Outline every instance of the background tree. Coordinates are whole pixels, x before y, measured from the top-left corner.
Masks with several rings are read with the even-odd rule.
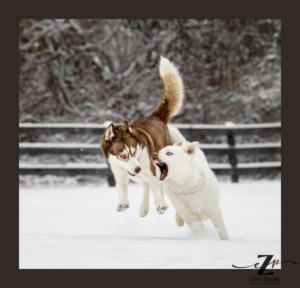
[[[122,122],[125,117],[131,121],[139,117],[149,115],[162,99],[162,85],[159,77],[158,68],[160,55],[167,57],[179,68],[185,84],[186,98],[182,113],[174,118],[173,122],[188,123],[222,123],[229,121],[240,123],[267,122],[281,121],[281,21],[274,19],[242,19],[214,20],[178,19],[172,20],[138,19],[106,20],[22,19],[19,23],[19,114],[20,122],[85,122],[102,123],[106,121]]]

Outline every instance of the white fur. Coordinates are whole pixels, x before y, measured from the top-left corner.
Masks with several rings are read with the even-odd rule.
[[[135,149],[132,147],[130,148],[131,154],[135,155],[134,154],[136,150],[137,149]]]
[[[125,211],[129,206],[127,185],[129,178],[136,182],[140,183],[143,187],[144,194],[140,208],[140,216],[144,217],[148,214],[149,210],[149,187],[152,189],[155,201],[158,214],[163,214],[166,209],[167,211],[168,206],[163,198],[161,189],[159,181],[156,176],[153,175],[150,169],[149,156],[146,148],[142,149],[138,144],[137,148],[136,153],[133,157],[128,153],[129,160],[126,162],[120,160],[115,156],[109,154],[109,162],[112,170],[115,176],[117,184],[117,189],[119,194],[120,202],[117,209],[119,211]],[[137,166],[141,168],[141,172],[134,176],[129,175],[126,170],[133,174],[135,174],[134,170]],[[126,153],[130,150],[126,145]]]
[[[158,158],[168,165],[168,176],[162,182],[163,190],[169,197],[177,212],[176,217],[176,222],[181,227],[185,220],[190,228],[196,232],[201,232],[204,228],[202,221],[203,219],[210,218],[217,229],[221,240],[228,240],[228,236],[222,215],[219,205],[219,190],[217,181],[213,173],[209,167],[205,156],[201,150],[197,149],[199,142],[188,143],[181,134],[180,138],[176,132],[172,140],[178,139],[185,144],[178,146],[168,146],[159,151]],[[166,155],[169,152],[174,154],[170,156]],[[159,178],[160,173],[157,174]]]
[[[117,211],[121,212],[127,210],[129,207],[129,203],[127,194],[128,192],[127,185],[129,178],[136,182],[140,183],[143,187],[143,197],[140,209],[140,216],[145,217],[149,211],[149,187],[153,191],[153,195],[155,199],[157,210],[159,214],[163,214],[168,207],[168,206],[163,198],[162,188],[157,177],[153,175],[150,169],[149,156],[146,148],[141,149],[140,145],[137,145],[136,152],[133,158],[129,152],[133,153],[134,148],[125,146],[125,150],[123,152],[130,159],[126,162],[121,160],[117,157],[113,155],[109,155],[109,162],[117,182],[117,189],[119,194],[120,204],[118,204]],[[181,140],[187,142],[180,133],[177,128],[169,127],[171,142]],[[127,171],[134,175],[136,166],[141,168],[141,172],[135,176],[129,175]],[[160,170],[156,172],[160,174]]]
[[[180,112],[183,103],[184,93],[184,87],[182,79],[177,69],[174,64],[167,59],[161,56],[159,71],[160,69],[160,75],[163,80],[164,85],[164,89],[163,102],[168,100],[169,106],[169,114],[168,118],[169,120]]]
[[[172,145],[177,142],[180,141],[183,143],[188,143],[188,142],[179,131],[177,128],[168,126],[169,131],[170,135],[170,141]]]
[[[113,128],[111,125],[107,130],[105,136],[105,140],[111,141],[112,139],[113,136],[114,138]]]
[[[162,56],[161,55],[160,61],[160,65],[159,69],[160,75],[162,78],[169,74],[174,74],[178,76],[179,76],[179,73],[177,69],[173,63],[171,62],[166,58]]]
[[[125,150],[123,151],[123,155],[124,153],[128,159],[128,161],[127,162],[120,160],[117,156],[113,155],[109,155],[109,162],[112,166],[113,165],[119,166],[128,171],[132,174],[136,174],[135,169],[137,168],[141,168],[141,166],[138,160],[139,157],[141,153],[141,147],[138,145],[137,144],[136,154],[132,156],[129,152],[130,152],[130,148],[125,145]]]

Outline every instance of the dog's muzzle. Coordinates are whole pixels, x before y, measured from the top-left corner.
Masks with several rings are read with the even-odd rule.
[[[136,167],[134,171],[136,174],[134,174],[130,173],[127,169],[127,171],[131,176],[136,176],[141,170],[141,168],[140,167]]]
[[[152,155],[152,159],[153,163],[159,167],[161,174],[159,178],[160,181],[161,179],[161,181],[165,179],[168,175],[168,165],[162,161],[158,158],[158,154],[157,153],[153,153]]]

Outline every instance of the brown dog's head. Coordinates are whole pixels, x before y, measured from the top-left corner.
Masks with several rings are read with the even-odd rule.
[[[116,126],[112,123],[110,124],[103,135],[100,147],[107,160],[110,164],[114,164],[123,167],[133,177],[141,171],[140,163],[137,160],[142,150],[141,142],[136,131],[129,126],[128,120],[124,120],[123,125],[116,125]]]

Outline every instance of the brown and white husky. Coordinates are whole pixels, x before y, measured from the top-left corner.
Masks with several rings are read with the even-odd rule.
[[[110,124],[103,135],[100,146],[103,153],[109,163],[115,179],[120,201],[117,207],[117,212],[126,211],[129,207],[128,194],[128,190],[127,186],[129,178],[139,183],[143,186],[143,199],[140,208],[140,216],[143,217],[147,215],[149,211],[149,187],[151,188],[155,200],[157,212],[162,215],[168,207],[164,199],[158,177],[156,177],[156,168],[151,160],[153,153],[159,151],[166,146],[172,145],[172,133],[173,129],[169,129],[166,125],[170,119],[179,113],[183,102],[184,94],[184,89],[182,80],[177,69],[168,59],[161,57],[160,66],[160,75],[162,80],[164,92],[161,104],[154,110],[150,116],[134,120],[130,125],[127,119],[120,125]],[[159,177],[164,178],[163,171]]]

